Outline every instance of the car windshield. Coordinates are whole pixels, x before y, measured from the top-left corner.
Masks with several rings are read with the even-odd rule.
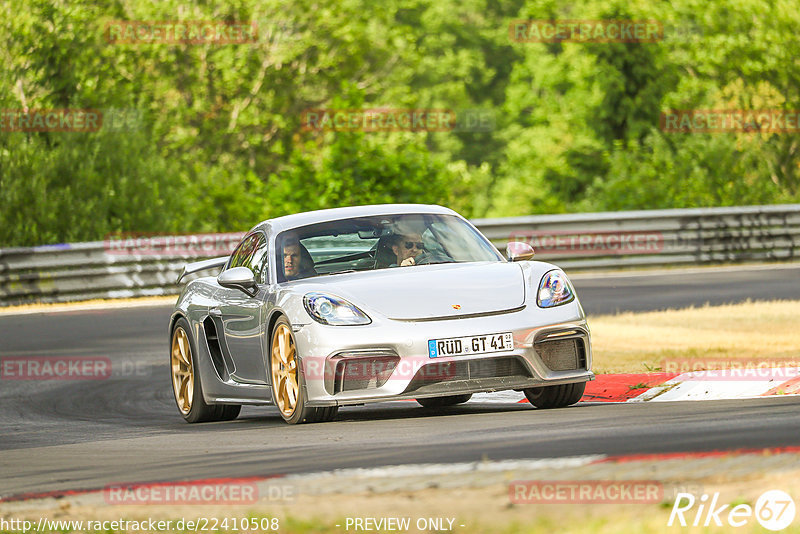
[[[319,223],[282,232],[276,238],[276,248],[279,282],[340,273],[442,263],[506,261],[486,239],[460,218],[452,215],[408,214],[402,215],[362,217]]]

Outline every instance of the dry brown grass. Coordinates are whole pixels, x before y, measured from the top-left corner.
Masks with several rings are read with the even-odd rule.
[[[122,308],[128,307],[149,306],[172,304],[176,302],[178,295],[173,295],[108,299],[94,299],[82,301],[66,303],[33,303],[4,307],[0,307],[0,315],[11,314],[69,311]]]
[[[735,532],[743,534],[766,532],[752,516],[745,526],[734,529],[727,525],[727,509],[720,517],[724,527],[681,527],[676,523],[671,528],[667,526],[673,500],[657,504],[510,504],[507,483],[479,487],[435,488],[384,493],[348,493],[344,487],[342,494],[302,495],[289,504],[260,503],[246,506],[153,505],[149,506],[114,505],[72,505],[69,498],[59,501],[40,501],[40,506],[32,506],[25,511],[8,511],[0,503],[0,517],[26,519],[35,522],[42,516],[52,519],[113,520],[122,518],[135,520],[166,519],[273,517],[280,518],[280,533],[317,534],[343,534],[346,517],[409,517],[414,519],[444,517],[455,519],[454,533],[473,534],[534,534],[544,532],[575,534],[658,534],[664,532],[697,533],[716,533]],[[715,480],[700,481],[701,491],[710,494],[720,492],[719,504],[755,504],[759,495],[767,490],[780,489],[795,497],[800,489],[800,471],[791,470],[744,477],[719,477]],[[800,533],[800,523],[796,517],[792,525],[781,532]],[[691,522],[698,507],[685,515]],[[407,532],[420,532],[415,527]]]
[[[593,366],[596,373],[625,372],[645,372],[663,368],[666,360],[746,360],[751,361],[800,360],[800,301],[772,301],[768,302],[748,302],[739,304],[642,313],[628,313],[590,317],[589,324],[592,334]]]

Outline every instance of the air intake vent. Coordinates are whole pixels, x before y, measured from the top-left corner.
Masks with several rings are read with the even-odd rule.
[[[225,365],[218,336],[218,331],[211,317],[207,317],[203,322],[204,331],[210,356],[215,369],[221,380],[226,381],[229,379],[229,374]]]
[[[547,341],[535,344],[535,349],[546,366],[553,371],[575,370],[586,366],[586,359],[584,345],[581,339],[572,338],[570,339]]]
[[[380,356],[361,356],[339,360],[336,364],[334,377],[333,390],[334,394],[346,391],[369,389],[381,387],[386,383],[394,371],[400,359],[399,356],[392,356],[382,355]]]

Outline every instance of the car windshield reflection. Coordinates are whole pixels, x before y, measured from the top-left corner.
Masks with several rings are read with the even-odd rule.
[[[406,214],[404,215],[362,217],[314,224],[282,232],[276,238],[276,250],[279,282],[303,279],[317,276],[436,264],[493,261],[505,261],[488,241],[461,218],[450,215],[426,214]]]

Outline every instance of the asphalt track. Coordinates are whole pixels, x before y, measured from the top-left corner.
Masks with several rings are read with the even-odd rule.
[[[169,306],[153,307],[0,316],[0,358],[26,356],[103,356],[111,359],[114,372],[106,381],[0,381],[0,497],[35,492],[99,488],[112,483],[268,475],[397,464],[573,456],[587,454],[621,454],[718,450],[800,445],[800,399],[793,397],[747,400],[634,404],[582,404],[562,410],[536,410],[527,405],[508,406],[472,404],[432,412],[409,401],[343,408],[334,423],[288,427],[273,408],[246,407],[237,421],[189,426],[178,416],[170,388],[166,353]],[[573,279],[588,314],[636,311],[755,300],[800,299],[800,266],[682,270],[653,274],[581,275]]]

